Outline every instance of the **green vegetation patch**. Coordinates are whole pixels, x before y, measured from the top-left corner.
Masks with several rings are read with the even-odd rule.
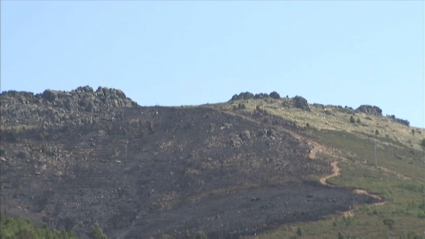
[[[74,239],[78,238],[74,232],[66,231],[63,230],[59,232],[55,232],[45,226],[40,228],[36,227],[28,220],[20,218],[12,218],[7,216],[1,215],[0,224],[1,231],[0,236],[3,239]]]

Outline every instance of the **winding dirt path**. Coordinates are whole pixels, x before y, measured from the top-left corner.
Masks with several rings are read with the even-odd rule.
[[[329,175],[323,177],[319,179],[320,183],[323,185],[331,186],[327,183],[327,179],[341,175],[340,174],[340,169],[337,165],[337,161],[333,161],[331,164],[332,170],[333,173]]]
[[[336,152],[331,148],[321,144],[311,139],[301,135],[293,131],[277,125],[273,125],[261,122],[247,116],[234,113],[230,111],[218,109],[213,107],[207,107],[236,117],[240,117],[246,120],[255,123],[259,125],[265,125],[274,128],[278,128],[283,131],[289,134],[300,141],[307,142],[312,147],[309,154],[309,158],[316,159],[316,154],[319,152],[325,152],[332,155]],[[319,179],[321,184],[327,186],[333,186],[329,184],[328,185],[327,180],[331,178],[336,177],[340,175],[340,169],[338,166],[338,161],[334,161],[330,164],[332,168],[332,174],[323,177]],[[374,198],[379,200],[380,202],[371,205],[382,205],[386,203],[382,198],[376,195],[370,193],[365,190],[361,189],[355,189],[352,193],[358,194],[367,195]],[[354,216],[354,210],[350,210],[342,213],[344,217]],[[345,161],[349,160],[343,157],[340,157],[341,160]],[[381,168],[385,171],[386,168]],[[407,176],[405,179],[409,179]]]

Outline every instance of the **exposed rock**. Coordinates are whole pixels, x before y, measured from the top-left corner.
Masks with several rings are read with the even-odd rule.
[[[293,98],[294,106],[295,107],[306,111],[310,111],[310,109],[308,103],[306,99],[300,96],[296,96]]]
[[[21,159],[28,159],[30,156],[29,152],[25,151],[20,151],[16,156]]]
[[[365,105],[361,105],[354,111],[359,112],[361,112],[370,115],[382,116],[382,111],[379,107],[375,106]]]
[[[274,91],[270,93],[270,97],[274,99],[280,99],[280,95],[275,91]]]
[[[394,115],[387,116],[389,115],[386,116],[389,117],[394,121],[401,124],[408,126],[410,126],[410,122],[407,120],[402,119],[394,117],[396,116]]]
[[[243,100],[253,99],[254,98],[254,94],[253,94],[249,92],[246,92],[242,93],[238,94],[240,95],[235,94],[231,99],[230,101]]]
[[[241,139],[243,140],[247,140],[251,139],[251,135],[249,130],[244,130],[240,135]]]
[[[119,108],[123,108],[138,107],[137,103],[126,97],[124,93],[120,90],[108,88],[100,87],[94,92],[90,86],[83,86],[69,92],[49,90],[45,90],[42,94],[34,94],[30,92],[22,92],[12,91],[2,92],[0,95],[2,122],[8,122],[17,121],[12,124],[19,124],[19,120],[25,119],[26,122],[36,126],[41,123],[45,125],[63,125],[73,119],[73,115],[80,119],[89,118],[91,113],[106,113]],[[5,138],[10,141],[15,141],[16,139],[12,134],[8,134]],[[72,123],[82,124],[80,122],[72,121]]]
[[[58,95],[56,91],[49,90],[45,90],[42,94],[42,98],[48,100],[46,101],[52,102],[56,100]]]
[[[257,99],[262,99],[269,98],[269,95],[266,93],[258,93],[260,94],[255,94],[254,98]]]
[[[249,92],[243,92],[238,95],[239,94],[236,94],[232,97],[230,101],[242,100],[255,99],[266,99],[270,98],[275,99],[280,99],[280,95],[275,91],[274,91],[270,93],[270,95],[266,93],[253,94]]]

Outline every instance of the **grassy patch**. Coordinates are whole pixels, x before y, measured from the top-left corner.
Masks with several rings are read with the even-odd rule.
[[[320,142],[331,147],[340,149],[343,155],[347,160],[340,160],[338,155],[328,155],[324,153],[318,153],[317,157],[328,162],[337,160],[342,175],[328,179],[328,183],[338,186],[365,190],[384,199],[386,203],[382,205],[356,205],[353,210],[354,216],[346,217],[340,214],[332,215],[319,221],[286,225],[276,230],[264,233],[252,238],[301,238],[297,233],[297,227],[302,228],[302,238],[413,238],[417,236],[425,237],[423,230],[425,223],[425,202],[424,165],[421,158],[423,154],[419,151],[405,146],[391,139],[378,137],[363,137],[366,136],[348,132],[329,130],[319,130],[309,127],[308,132]],[[374,139],[377,143],[377,159],[379,168],[375,167]],[[410,177],[412,179],[402,179],[399,174]]]
[[[76,234],[72,232],[66,231],[55,232],[51,230],[46,227],[39,228],[34,226],[30,221],[20,218],[13,218],[1,215],[0,223],[1,233],[0,231],[1,238],[6,239],[70,239],[77,238]]]

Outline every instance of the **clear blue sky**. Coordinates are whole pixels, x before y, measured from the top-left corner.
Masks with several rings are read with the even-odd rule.
[[[215,1],[125,1],[1,1],[1,90],[29,91],[39,93],[47,89],[70,91],[80,86],[90,85],[95,89],[100,86],[122,89],[127,96],[144,106],[157,105],[192,105],[227,101],[236,93],[247,91],[254,93],[277,91],[283,96],[301,95],[311,103],[318,103],[357,107],[362,104],[378,105],[384,112],[410,121],[412,125],[424,127],[424,1],[287,1],[253,2],[235,1],[231,2]]]

